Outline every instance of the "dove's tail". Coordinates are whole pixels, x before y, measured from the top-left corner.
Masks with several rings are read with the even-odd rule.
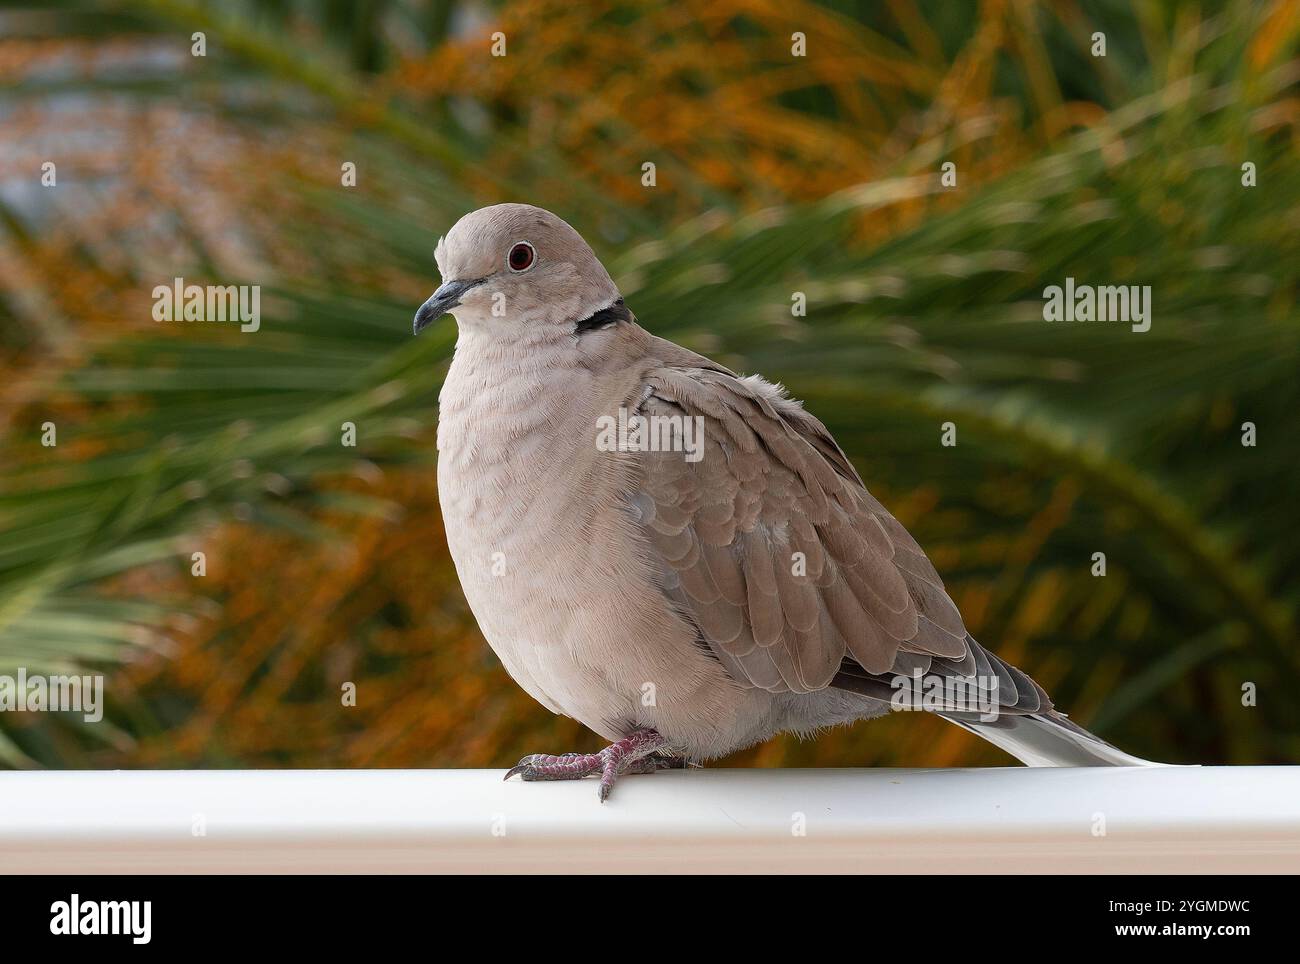
[[[1050,712],[1041,714],[1006,715],[992,722],[955,718],[944,713],[945,718],[1001,748],[1029,766],[1163,766],[1167,765],[1137,758],[1116,748],[1060,714]]]

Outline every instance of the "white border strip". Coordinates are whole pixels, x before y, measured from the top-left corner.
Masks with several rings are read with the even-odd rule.
[[[762,770],[700,769],[627,776],[604,806],[597,801],[595,780],[566,783],[502,783],[502,770],[0,772],[0,865],[6,873],[559,871],[574,872],[920,872],[925,873],[1300,872],[1300,767],[1207,767],[1197,768]]]

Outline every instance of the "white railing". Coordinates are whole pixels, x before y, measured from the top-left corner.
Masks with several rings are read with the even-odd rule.
[[[1300,767],[1208,767],[1147,769],[789,770],[696,769],[625,777],[604,806],[597,801],[595,783],[502,783],[500,770],[0,772],[0,868],[6,873],[153,872],[664,871],[913,872],[1300,872]]]

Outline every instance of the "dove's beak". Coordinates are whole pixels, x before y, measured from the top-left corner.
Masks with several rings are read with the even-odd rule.
[[[477,279],[473,280],[455,280],[444,283],[435,292],[418,310],[414,319],[413,332],[417,334],[430,324],[460,304],[460,299],[467,290],[480,284],[487,279]]]

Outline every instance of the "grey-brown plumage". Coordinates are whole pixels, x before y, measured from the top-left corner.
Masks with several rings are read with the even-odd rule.
[[[939,575],[913,538],[874,497],[823,425],[779,388],[754,375],[746,378],[640,328],[598,260],[574,230],[550,213],[524,205],[499,205],[466,215],[438,246],[444,285],[420,312],[416,330],[447,309],[455,313],[461,335],[441,398],[439,484],[449,543],[466,595],[489,641],[515,679],[546,706],[579,719],[626,750],[600,758],[527,758],[516,770],[540,780],[624,768],[653,751],[699,759],[718,756],[786,729],[807,732],[822,726],[880,715],[896,705],[903,679],[938,696],[926,706],[1034,764],[1141,764],[1063,718],[1031,678],[985,650],[970,636]],[[600,445],[601,425],[633,415],[664,427],[657,444]]]

